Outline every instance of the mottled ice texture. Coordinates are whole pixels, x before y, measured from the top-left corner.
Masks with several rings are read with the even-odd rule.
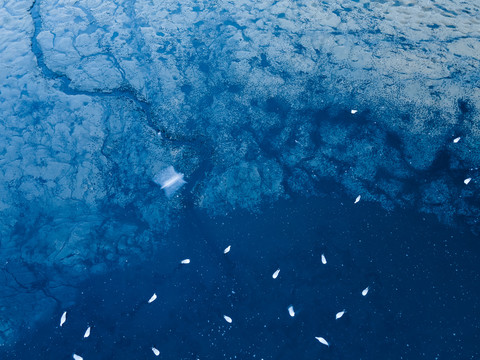
[[[479,178],[480,134],[479,112],[480,8],[473,1],[431,0],[386,2],[352,1],[220,1],[103,1],[0,0],[0,259],[3,269],[0,303],[0,343],[13,339],[19,322],[10,312],[45,315],[61,304],[66,309],[74,294],[74,284],[65,284],[62,279],[82,278],[148,252],[174,216],[186,203],[219,215],[237,208],[257,211],[259,206],[294,192],[322,195],[322,180],[339,182],[352,199],[360,193],[363,200],[378,202],[387,208],[403,206],[434,214],[451,224],[460,216],[477,232],[479,181],[463,186],[465,177]],[[169,164],[182,169],[189,181],[179,196],[168,200],[150,179]],[[463,138],[458,144],[451,142],[457,135]],[[359,109],[353,117],[349,109]]]

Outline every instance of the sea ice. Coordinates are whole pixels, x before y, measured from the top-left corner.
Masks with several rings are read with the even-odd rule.
[[[148,301],[148,303],[151,303],[157,299],[157,296],[155,292]]]
[[[65,322],[66,322],[67,312],[65,311],[62,315],[60,321],[60,326],[62,327]]]
[[[281,269],[278,269],[273,273],[272,278],[275,279],[278,277],[280,270]]]
[[[156,184],[160,185],[165,192],[166,196],[169,198],[179,189],[187,182],[183,180],[184,174],[178,173],[174,170],[173,166],[169,166],[161,171],[155,176],[153,180]]]
[[[91,328],[92,327],[88,327],[85,332],[84,334],[84,338],[88,338],[90,336]]]
[[[329,343],[322,337],[315,337],[320,343],[324,345],[329,346]]]

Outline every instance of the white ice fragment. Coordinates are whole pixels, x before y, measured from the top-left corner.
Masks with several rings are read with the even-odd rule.
[[[224,254],[228,254],[226,253],[230,252],[231,246],[230,245],[228,246],[224,249]]]
[[[226,315],[223,316],[224,318],[228,323],[232,323],[232,318]]]
[[[275,279],[278,277],[280,270],[281,269],[278,269],[273,273],[272,278]]]
[[[361,198],[361,195],[358,195],[355,200],[354,203],[355,204],[359,202]]]
[[[92,327],[88,327],[85,332],[84,334],[84,338],[88,338],[90,336],[91,328]]]
[[[83,360],[83,357],[80,356],[76,354],[73,354],[73,359],[76,360]]]
[[[366,296],[367,295],[369,291],[369,287],[368,286],[363,290],[362,291],[362,296]]]
[[[464,180],[464,184],[467,185],[469,184],[472,179],[473,178],[467,178]]]
[[[60,321],[60,326],[62,327],[63,325],[66,321],[67,312],[65,311],[62,315]]]
[[[181,264],[189,264],[190,263],[190,259],[185,259],[181,261]]]
[[[324,254],[322,254],[321,257],[322,264],[325,264],[323,265],[327,264],[327,262],[326,258]]]
[[[160,185],[165,192],[166,196],[169,198],[181,187],[187,182],[183,180],[184,174],[178,173],[174,170],[173,166],[170,166],[165,169],[159,172],[153,179],[156,184]]]
[[[292,317],[296,316],[295,315],[295,312],[293,307],[291,304],[288,308],[289,315]]]
[[[355,114],[359,111],[357,110],[353,109],[349,112],[351,112],[351,114]]]
[[[159,356],[160,354],[160,352],[157,348],[153,347],[151,349],[155,356]]]
[[[320,343],[324,345],[329,346],[329,343],[322,337],[315,337]]]
[[[339,319],[344,315],[345,311],[346,310],[341,310],[343,311],[338,312],[335,317],[337,321]]]
[[[148,303],[151,303],[157,299],[157,296],[155,292],[148,301]]]
[[[461,137],[458,137],[453,140],[454,143],[458,143],[460,141]]]

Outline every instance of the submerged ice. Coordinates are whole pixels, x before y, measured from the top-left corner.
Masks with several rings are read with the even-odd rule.
[[[451,225],[462,218],[473,231],[479,231],[478,179],[480,148],[478,69],[480,65],[478,5],[452,0],[400,3],[392,7],[388,3],[341,0],[333,2],[250,1],[224,2],[213,7],[197,2],[106,1],[8,0],[0,2],[0,66],[8,71],[0,72],[0,230],[1,246],[0,257],[6,276],[0,292],[7,294],[0,305],[0,345],[14,338],[20,321],[9,315],[11,311],[53,314],[59,304],[70,305],[76,292],[70,283],[107,270],[110,266],[123,266],[129,258],[143,259],[186,205],[223,215],[239,208],[257,212],[262,205],[295,193],[324,196],[324,183],[336,182],[353,198],[376,202],[386,208],[409,207],[435,215]],[[185,184],[184,175],[163,164],[175,164],[189,181],[189,191],[177,191]]]

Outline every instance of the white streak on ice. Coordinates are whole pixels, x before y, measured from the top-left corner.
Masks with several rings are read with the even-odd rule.
[[[173,166],[170,166],[156,174],[153,180],[156,184],[160,185],[165,192],[166,196],[169,198],[179,189],[187,182],[183,180],[184,174],[178,173],[174,170]]]

